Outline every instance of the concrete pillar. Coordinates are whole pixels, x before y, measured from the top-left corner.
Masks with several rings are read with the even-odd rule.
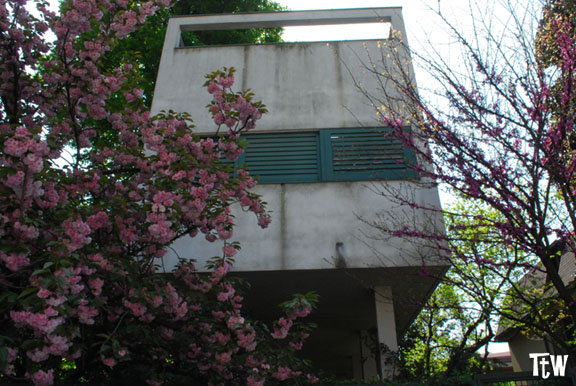
[[[358,332],[358,337],[356,346],[353,350],[353,375],[355,380],[364,380],[373,379],[380,376],[375,353],[376,339],[374,331],[362,330]]]
[[[374,288],[375,294],[375,300],[377,324],[377,335],[379,344],[394,352],[398,351],[398,346],[396,333],[395,318],[392,291],[391,287],[385,286],[378,286]],[[394,355],[381,350],[378,360],[379,374],[382,379],[391,379],[395,372]]]

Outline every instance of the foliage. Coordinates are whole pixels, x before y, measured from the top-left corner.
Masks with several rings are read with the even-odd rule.
[[[155,14],[147,19],[143,26],[123,40],[113,49],[107,53],[105,63],[111,63],[115,66],[127,60],[137,63],[142,78],[137,86],[144,91],[144,99],[146,106],[150,107],[160,60],[168,18],[179,15],[193,15],[227,13],[278,11],[283,9],[278,3],[268,0],[178,0],[171,7],[160,10]],[[281,41],[282,28],[253,28],[255,29],[219,31],[193,31],[183,33],[183,38],[186,46],[197,46],[227,44],[241,44],[275,42]]]
[[[505,247],[501,244],[499,235],[486,220],[499,221],[497,212],[478,201],[458,199],[445,209],[445,219],[447,230],[446,242],[451,253],[446,256],[450,265],[448,272],[422,310],[404,338],[400,352],[401,374],[403,378],[427,380],[449,376],[482,372],[490,365],[479,350],[494,337],[496,330],[495,322],[502,316],[516,314],[518,310],[540,300],[516,293],[514,285],[519,281],[526,267],[532,267],[535,260],[512,246]],[[505,303],[512,300],[515,308]]]
[[[442,229],[380,228],[386,233],[435,244],[454,263],[477,269],[478,274],[466,279],[460,288],[470,295],[498,299],[509,288],[507,298],[502,302],[486,303],[488,314],[493,310],[515,326],[541,336],[546,335],[573,358],[576,353],[574,338],[576,323],[576,305],[572,283],[574,278],[561,278],[559,267],[565,253],[574,251],[574,231],[576,224],[576,206],[574,139],[574,109],[576,73],[575,69],[576,49],[573,18],[561,14],[573,1],[544,1],[543,18],[535,18],[536,10],[510,7],[506,16],[502,9],[480,15],[471,22],[469,31],[461,31],[438,10],[438,14],[462,53],[459,63],[449,63],[446,57],[433,50],[423,55],[409,51],[397,33],[383,45],[391,54],[379,61],[372,59],[365,66],[382,86],[382,95],[369,95],[385,126],[394,127],[396,137],[416,153],[418,161],[414,166],[423,186],[442,184],[464,199],[481,204],[482,211],[470,211],[465,207],[459,208],[455,215],[437,208],[419,206],[408,197],[388,191],[387,195],[404,207],[435,213],[439,211],[458,220],[457,228],[472,254],[462,252],[452,233],[444,234]],[[436,81],[435,86],[426,92],[419,92],[410,73],[403,71],[409,58],[415,58]],[[490,276],[506,285],[500,287],[480,281],[483,270],[489,270]],[[478,224],[490,233],[476,238]],[[538,28],[540,20],[544,20],[544,28]],[[477,9],[486,10],[483,2]],[[507,20],[499,25],[496,20]]]
[[[238,170],[235,176],[222,158],[234,160],[241,154],[240,133],[251,129],[267,109],[248,92],[233,92],[233,69],[219,70],[207,77],[206,88],[213,98],[208,110],[223,133],[215,139],[195,136],[190,116],[166,112],[154,117],[143,109],[142,90],[133,87],[138,69],[127,61],[115,68],[102,65],[105,55],[166,2],[145,1],[72,0],[63,4],[61,17],[50,12],[42,1],[31,4],[23,0],[0,2],[0,204],[0,378],[17,381],[32,380],[35,385],[49,385],[55,381],[100,384],[263,384],[267,380],[297,383],[315,380],[298,368],[305,363],[294,358],[309,330],[298,321],[312,310],[316,298],[312,294],[300,295],[282,306],[286,314],[271,326],[244,319],[241,298],[227,274],[239,245],[231,241],[234,222],[229,206],[234,202],[254,213],[263,228],[271,221],[260,198],[247,190],[256,184],[246,171]],[[187,235],[223,242],[222,256],[213,258],[206,274],[197,273],[192,260],[182,260],[173,272],[163,274],[162,257],[174,239]],[[45,37],[50,30],[57,38],[50,44]],[[38,17],[28,13],[35,4]]]

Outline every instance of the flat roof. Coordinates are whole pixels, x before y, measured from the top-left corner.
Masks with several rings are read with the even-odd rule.
[[[287,11],[229,14],[184,16],[171,17],[170,22],[179,25],[181,31],[222,30],[227,30],[255,28],[268,28],[294,26],[302,26],[371,23],[379,23],[384,22],[393,23],[395,18],[401,15],[402,7],[379,7],[377,8],[339,9],[323,10]]]

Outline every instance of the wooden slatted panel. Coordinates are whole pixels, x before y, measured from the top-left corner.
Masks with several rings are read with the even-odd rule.
[[[242,161],[251,174],[259,177],[259,181],[263,183],[308,182],[314,182],[320,180],[319,147],[318,132],[297,132],[293,133],[276,133],[252,134],[245,137],[248,143],[245,154]]]

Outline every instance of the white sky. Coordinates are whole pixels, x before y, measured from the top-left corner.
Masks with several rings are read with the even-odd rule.
[[[429,5],[437,8],[438,0],[278,0],[276,1],[292,10],[335,9],[350,8],[387,7],[402,7],[409,40],[412,37],[424,37],[433,30],[433,25],[426,21],[430,19],[433,13],[429,9]],[[288,41],[314,39],[318,40],[331,39],[335,40],[341,38],[345,39],[368,38],[377,38],[383,36],[378,34],[379,31],[377,23],[374,28],[356,29],[352,31],[348,30],[344,30],[341,25],[335,29],[331,29],[324,33],[318,32],[313,35],[309,34],[300,34],[298,31],[303,29],[303,27],[291,27],[285,28],[283,38]],[[463,2],[460,0],[443,0],[447,3],[458,4]]]

